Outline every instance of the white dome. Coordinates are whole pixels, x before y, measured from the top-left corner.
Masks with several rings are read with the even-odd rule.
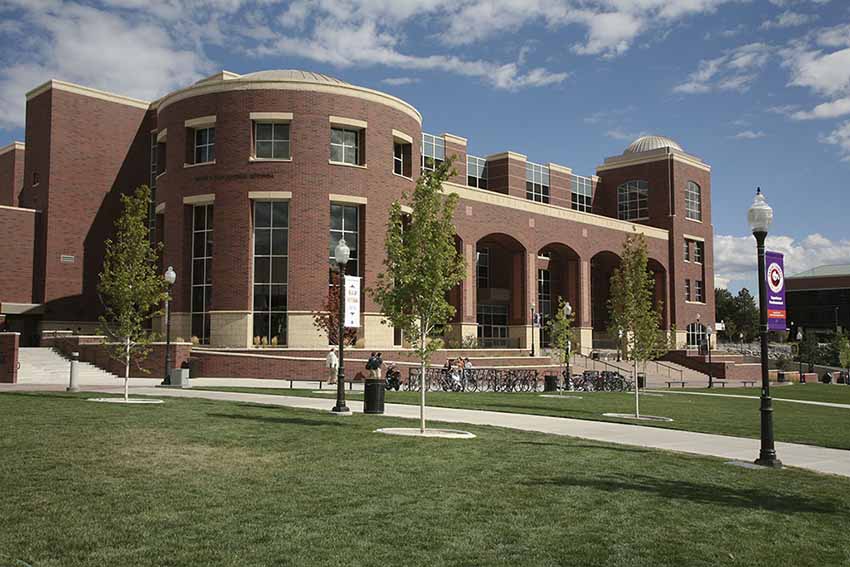
[[[327,83],[339,85],[347,85],[348,83],[332,77],[323,74],[299,70],[265,70],[239,76],[239,80],[280,81],[298,81],[314,83]]]
[[[632,154],[639,153],[662,148],[672,148],[680,151],[684,151],[682,147],[675,141],[665,136],[643,136],[637,139],[629,145],[623,153],[626,154]]]

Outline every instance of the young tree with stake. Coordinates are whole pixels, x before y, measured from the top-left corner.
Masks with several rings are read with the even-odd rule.
[[[105,240],[105,256],[98,286],[98,291],[104,306],[104,313],[99,319],[102,333],[110,339],[108,346],[111,357],[124,364],[124,401],[128,400],[129,373],[131,361],[143,359],[149,352],[153,337],[146,327],[152,318],[162,313],[161,306],[166,299],[167,283],[158,272],[157,263],[161,245],[151,246],[147,221],[150,203],[150,189],[143,184],[131,195],[122,195],[123,212],[115,222],[115,238]]]
[[[648,256],[646,240],[643,234],[631,234],[624,241],[621,264],[614,272],[611,278],[609,307],[611,315],[611,331],[616,334],[622,331],[626,346],[626,356],[633,361],[633,377],[635,381],[635,416],[639,418],[639,390],[637,380],[637,365],[660,356],[667,350],[668,343],[667,336],[661,330],[662,317],[660,304],[654,306],[654,280],[648,269]]]
[[[451,158],[435,167],[435,171],[423,173],[418,180],[412,196],[402,195],[413,210],[406,219],[398,200],[391,205],[386,237],[384,268],[371,292],[389,322],[402,330],[410,340],[420,362],[420,431],[425,433],[425,371],[431,356],[442,344],[440,332],[455,313],[455,309],[447,299],[448,292],[463,281],[466,273],[465,262],[455,246],[455,228],[452,220],[458,201],[457,193],[444,194],[443,183],[454,173]]]

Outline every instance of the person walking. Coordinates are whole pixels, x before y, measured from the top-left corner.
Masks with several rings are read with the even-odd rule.
[[[376,352],[371,352],[366,364],[365,368],[369,371],[369,379],[376,379],[377,375],[376,366]]]
[[[328,354],[326,358],[326,366],[328,373],[328,380],[331,385],[335,384],[337,376],[339,364],[338,358],[336,353],[333,347],[330,347]]]
[[[384,362],[382,358],[382,353],[378,352],[376,355],[374,364],[375,372],[375,377],[380,380],[382,376],[381,377],[382,371],[382,367]]]

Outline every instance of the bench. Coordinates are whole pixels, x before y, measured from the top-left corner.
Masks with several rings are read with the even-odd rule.
[[[672,384],[680,384],[683,389],[687,383],[686,381],[666,381],[666,383],[669,390],[672,386]]]
[[[754,387],[756,381],[752,380],[742,380],[742,382],[744,385],[744,387]],[[747,385],[749,384],[750,386]]]
[[[722,379],[714,378],[712,381],[713,386],[715,386],[719,384],[724,389],[727,383],[726,379]]]

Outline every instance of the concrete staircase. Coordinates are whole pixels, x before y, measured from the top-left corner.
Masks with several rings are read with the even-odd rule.
[[[68,384],[70,373],[70,361],[62,356],[52,349],[43,348],[20,348],[19,353],[20,367],[18,373],[18,384]],[[121,385],[122,381],[116,376],[106,372],[88,363],[78,362],[78,381],[80,385]]]

